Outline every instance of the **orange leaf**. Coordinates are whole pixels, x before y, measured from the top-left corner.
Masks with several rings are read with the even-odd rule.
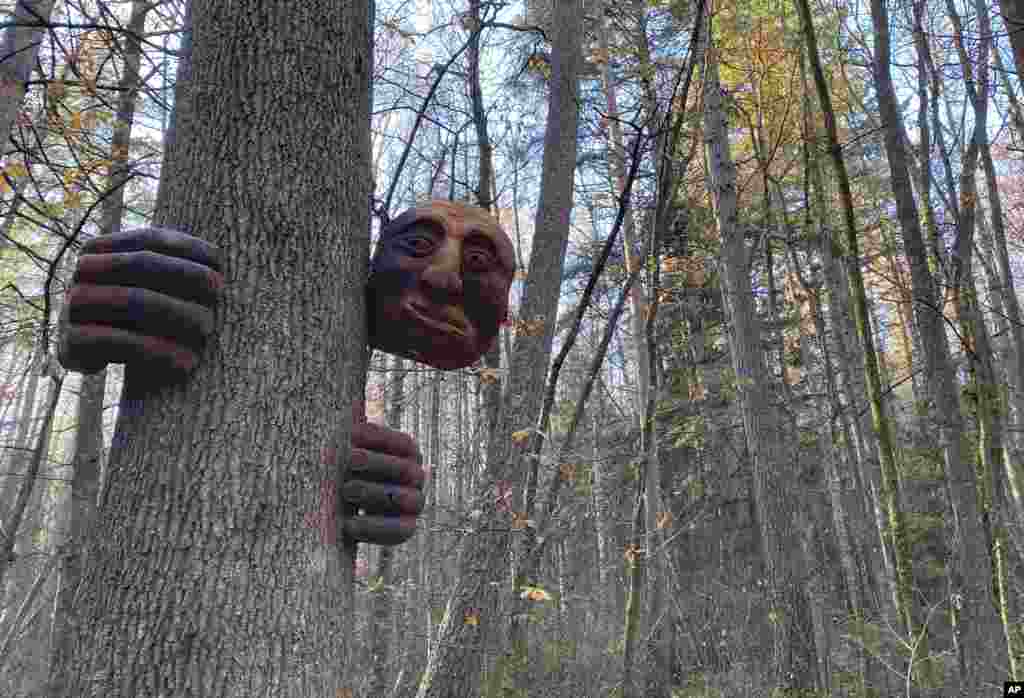
[[[638,557],[642,555],[644,551],[640,546],[633,544],[628,544],[624,553],[624,558],[630,563],[634,563]]]
[[[551,596],[542,588],[531,586],[524,586],[520,596],[521,598],[533,601],[546,601],[551,600]]]
[[[47,89],[48,95],[52,98],[59,99],[64,96],[66,89],[65,83],[59,80],[55,80],[48,83]]]
[[[524,529],[532,523],[527,517],[527,513],[514,512],[512,515],[512,523],[511,525],[513,530],[520,530]]]
[[[673,517],[672,513],[669,511],[658,512],[656,516],[656,525],[659,530],[661,530],[667,527],[671,524]]]

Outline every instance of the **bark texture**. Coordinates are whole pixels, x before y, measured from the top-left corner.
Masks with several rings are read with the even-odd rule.
[[[334,696],[347,688],[345,639],[350,633],[351,560],[342,552],[335,506],[338,471],[325,463],[324,448],[334,448],[347,460],[353,404],[361,394],[365,367],[365,285],[368,250],[370,18],[368,2],[195,0],[189,77],[177,85],[175,132],[166,160],[155,223],[180,228],[222,247],[227,286],[216,316],[216,330],[195,373],[182,383],[143,394],[138,372],[128,371],[104,501],[84,569],[66,696]]]

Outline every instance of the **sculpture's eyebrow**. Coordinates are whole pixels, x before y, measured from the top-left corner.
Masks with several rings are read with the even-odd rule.
[[[415,221],[400,230],[389,235],[384,241],[400,239],[415,234],[422,235],[427,234],[434,238],[443,237],[445,233],[443,227],[436,221],[424,218]]]

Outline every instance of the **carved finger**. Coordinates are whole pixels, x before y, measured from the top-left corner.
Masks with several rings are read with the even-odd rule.
[[[91,239],[82,245],[81,255],[132,252],[147,250],[188,260],[218,270],[222,270],[221,253],[218,247],[202,239],[171,229],[155,227],[147,227],[114,233]]]
[[[350,460],[350,474],[351,478],[378,482],[399,484],[422,489],[425,479],[424,470],[418,462],[409,458],[404,458],[385,453],[360,448],[353,446]]]
[[[405,542],[415,534],[416,528],[416,518],[409,516],[376,516],[364,515],[344,520],[344,529],[347,535],[356,540],[381,545],[395,545]]]
[[[128,287],[85,284],[77,284],[69,290],[66,298],[70,322],[77,324],[103,324],[145,335],[157,335],[170,337],[179,343],[194,348],[201,346],[203,339],[212,333],[214,320],[213,311],[200,305],[180,300],[148,289]]]
[[[148,363],[155,370],[176,373],[187,373],[194,369],[199,357],[195,352],[168,339],[139,334],[105,325],[89,324],[70,324],[62,335],[63,352],[80,365],[89,367],[111,363]]]
[[[73,281],[84,283],[138,287],[144,288],[208,306],[215,304],[225,283],[223,275],[206,266],[189,260],[148,251],[123,253],[81,255]]]
[[[348,480],[341,487],[341,497],[347,502],[372,514],[406,514],[417,515],[421,513],[424,507],[425,500],[422,492],[417,489],[391,484],[385,484],[360,480]]]
[[[375,451],[386,452],[396,456],[411,458],[420,461],[421,457],[416,442],[407,434],[375,423],[358,423],[353,425],[352,446]]]

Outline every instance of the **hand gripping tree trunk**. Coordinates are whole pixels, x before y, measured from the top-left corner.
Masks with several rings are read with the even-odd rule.
[[[370,5],[359,1],[195,0],[191,75],[177,86],[175,137],[166,160],[156,223],[178,227],[221,246],[228,287],[216,315],[216,330],[196,371],[183,383],[141,395],[140,376],[129,370],[104,501],[84,568],[65,696],[123,697],[141,695],[318,697],[339,695],[346,687],[344,665],[351,613],[346,601],[351,567],[335,541],[334,493],[339,474],[324,464],[324,447],[348,454],[352,406],[363,385],[365,335],[364,296],[368,250]]]

